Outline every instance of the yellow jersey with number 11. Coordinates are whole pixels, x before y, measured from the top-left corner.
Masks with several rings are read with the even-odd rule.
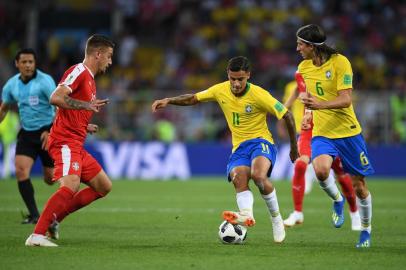
[[[318,100],[327,101],[337,98],[339,90],[352,89],[352,81],[353,75],[351,65],[347,58],[340,54],[334,54],[321,66],[315,66],[311,59],[302,61],[298,66],[298,70],[302,75],[305,81],[307,90],[311,95],[315,96]],[[322,109],[313,111],[313,137],[318,136],[322,136],[333,139],[336,138],[343,138],[353,136],[360,134],[362,130],[354,112],[352,103],[349,107],[338,109]]]
[[[274,144],[274,142],[266,120],[267,112],[281,119],[288,110],[266,90],[251,83],[247,83],[245,95],[237,97],[231,92],[231,83],[228,81],[215,85],[204,91],[199,92],[195,95],[200,102],[217,101],[223,112],[232,135],[233,153],[242,142],[252,139],[259,138],[265,139]]]

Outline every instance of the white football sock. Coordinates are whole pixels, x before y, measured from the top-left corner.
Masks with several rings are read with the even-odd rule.
[[[249,190],[245,190],[247,191],[240,192],[236,194],[236,199],[239,210],[241,214],[247,215],[251,217],[253,217],[253,206],[254,200],[253,193]]]
[[[360,215],[361,221],[362,230],[367,230],[370,234],[371,230],[372,210],[372,198],[370,193],[365,199],[362,199],[357,196],[356,199],[358,210]]]
[[[306,169],[305,176],[305,194],[307,194],[312,190],[312,186],[314,181],[315,178],[316,180],[316,177],[314,169],[312,165],[312,163],[309,163]]]
[[[319,184],[320,186],[326,193],[330,198],[337,202],[343,200],[343,198],[335,182],[335,180],[332,174],[330,174],[328,178],[324,181],[319,181]]]
[[[278,202],[276,193],[276,189],[274,188],[273,192],[270,193],[266,195],[261,194],[263,199],[264,199],[269,211],[271,217],[276,217],[279,215],[280,215]]]

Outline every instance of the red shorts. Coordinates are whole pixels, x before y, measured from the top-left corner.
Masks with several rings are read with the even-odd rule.
[[[312,133],[312,129],[307,129],[309,130],[301,130],[301,132],[298,141],[298,148],[300,156],[305,155],[309,157],[311,157],[311,145]]]
[[[51,157],[54,161],[54,173],[52,181],[57,181],[62,177],[68,175],[79,175],[81,182],[87,182],[94,178],[102,169],[100,165],[82,146],[78,146],[74,144],[52,144],[49,149],[49,153]]]

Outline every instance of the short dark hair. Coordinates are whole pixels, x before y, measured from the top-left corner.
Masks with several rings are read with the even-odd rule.
[[[21,49],[17,52],[15,57],[15,61],[19,61],[21,54],[30,54],[34,56],[34,60],[36,61],[36,55],[35,51],[31,48],[25,48]]]
[[[238,56],[230,59],[228,63],[227,70],[235,72],[241,71],[242,70],[247,72],[250,71],[251,68],[249,60],[246,57],[242,56]]]
[[[114,48],[115,46],[114,42],[108,37],[103,35],[98,34],[94,34],[88,38],[86,45],[86,54],[92,53],[91,52],[95,49],[97,49],[103,47],[107,47]]]

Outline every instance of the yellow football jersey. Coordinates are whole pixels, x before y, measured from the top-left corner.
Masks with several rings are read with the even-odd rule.
[[[272,136],[267,124],[266,117],[268,112],[280,119],[282,118],[287,111],[287,109],[267,91],[260,87],[247,82],[247,91],[242,97],[236,97],[231,91],[231,83],[228,81],[215,85],[204,91],[197,93],[196,96],[200,102],[215,101],[219,104],[225,116],[227,123],[232,135],[233,152],[237,149],[240,144],[245,141],[256,138],[262,138],[274,143]]]
[[[294,117],[295,120],[296,130],[298,134],[301,130],[301,123],[303,118],[304,112],[304,106],[297,98],[293,103],[290,109]],[[290,81],[285,87],[284,91],[283,102],[286,103],[289,98],[296,89],[297,85],[296,81]]]
[[[305,81],[307,90],[310,94],[323,101],[333,100],[337,97],[339,90],[352,89],[352,81],[353,75],[351,65],[348,59],[344,56],[340,54],[335,54],[320,67],[313,65],[312,60],[304,60],[299,64],[298,71],[302,74]],[[329,138],[343,138],[353,136],[359,134],[362,130],[354,112],[353,105],[347,108],[337,109],[325,109],[313,111],[313,136],[323,136]]]

